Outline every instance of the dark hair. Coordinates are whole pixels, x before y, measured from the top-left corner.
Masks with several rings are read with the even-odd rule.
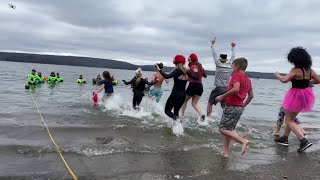
[[[291,49],[287,56],[288,61],[296,67],[298,68],[302,68],[309,69],[312,65],[312,59],[308,52],[302,47],[295,47]]]
[[[157,64],[160,69],[163,69],[163,63],[162,62]]]
[[[108,71],[104,71],[102,75],[103,75],[103,78],[107,80],[112,81],[112,78],[109,72]]]
[[[242,57],[240,58],[238,58],[233,61],[233,64],[237,66],[242,70],[245,71],[248,65],[248,63],[247,59],[246,59]]]

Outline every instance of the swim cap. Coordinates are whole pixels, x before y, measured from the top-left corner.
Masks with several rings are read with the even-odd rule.
[[[182,55],[176,55],[173,62],[175,65],[180,64],[180,63],[185,64],[185,60],[186,61],[184,56]]]
[[[189,59],[193,62],[197,62],[198,61],[198,57],[197,56],[195,53],[191,53],[193,54],[190,54]]]
[[[135,71],[136,73],[137,74],[142,74],[142,69],[140,67]]]

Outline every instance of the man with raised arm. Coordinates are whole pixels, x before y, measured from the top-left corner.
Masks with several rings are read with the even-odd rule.
[[[230,60],[227,59],[227,55],[225,54],[220,54],[220,55],[219,59],[218,56],[215,50],[214,46],[216,41],[216,37],[214,37],[211,41],[211,46],[213,58],[216,66],[215,77],[215,81],[214,86],[215,84],[215,89],[213,89],[210,95],[207,108],[207,116],[210,117],[213,110],[213,105],[215,105],[219,102],[216,101],[216,97],[225,93],[226,93],[231,76],[232,72],[232,64],[235,59],[235,48],[236,44],[232,41],[231,46],[232,54]],[[221,106],[223,107],[224,106],[223,102],[221,102]]]

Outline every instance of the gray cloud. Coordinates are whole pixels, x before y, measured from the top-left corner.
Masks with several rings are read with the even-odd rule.
[[[0,5],[0,19],[2,23],[0,28],[1,40],[0,50],[23,51],[28,52],[47,52],[59,54],[67,53],[94,57],[119,59],[138,64],[152,64],[156,61],[164,61],[171,66],[172,58],[175,54],[182,54],[186,56],[193,52],[198,54],[202,62],[207,69],[215,69],[211,55],[210,40],[215,33],[217,37],[217,50],[221,53],[230,53],[230,43],[234,40],[237,44],[237,57],[243,56],[249,59],[249,70],[271,72],[277,70],[286,71],[291,67],[284,58],[291,47],[299,45],[307,48],[313,57],[315,68],[320,67],[320,63],[316,61],[320,56],[319,50],[320,44],[317,40],[317,34],[320,29],[319,13],[316,8],[320,6],[320,2],[315,0],[311,1],[260,1],[248,0],[218,1],[203,0],[199,1],[175,1],[137,0],[133,1],[123,0],[94,1],[74,0],[63,1],[41,0],[11,0],[18,7],[14,10],[9,8],[3,1]]]

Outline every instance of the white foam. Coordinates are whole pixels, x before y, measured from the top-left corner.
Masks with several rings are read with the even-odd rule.
[[[197,120],[197,123],[201,126],[209,126],[208,118],[207,118],[203,121],[202,121],[200,116]]]
[[[182,125],[180,121],[178,119],[177,121],[173,123],[173,125],[172,130],[175,135],[178,136],[178,137],[183,135],[184,134],[184,130]]]

